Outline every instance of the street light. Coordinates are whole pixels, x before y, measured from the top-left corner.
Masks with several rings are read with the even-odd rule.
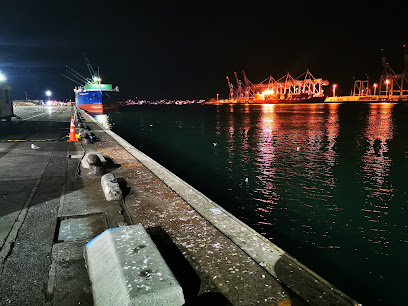
[[[374,85],[374,97],[376,94],[376,89],[378,85],[376,83],[372,84]]]
[[[6,76],[2,73],[0,71],[0,82],[5,82],[7,80]]]
[[[45,93],[48,98],[48,103],[50,101],[50,97],[52,93],[50,90],[47,90]]]
[[[335,93],[337,85],[338,84],[333,84],[332,89],[333,93],[333,97],[335,97]]]

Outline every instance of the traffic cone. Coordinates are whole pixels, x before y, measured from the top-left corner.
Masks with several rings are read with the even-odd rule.
[[[69,142],[78,142],[78,139],[77,141],[75,130],[74,117],[71,117],[70,130],[69,140],[66,141]]]

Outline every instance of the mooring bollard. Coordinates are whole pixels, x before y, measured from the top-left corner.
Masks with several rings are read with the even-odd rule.
[[[87,153],[83,158],[81,161],[81,164],[84,169],[88,169],[89,170],[89,174],[94,175],[102,175],[103,173],[104,162],[106,162],[106,161],[100,153],[96,154],[97,153]]]
[[[91,139],[88,133],[85,133],[81,134],[81,138],[85,144],[86,142],[87,144],[92,143]]]

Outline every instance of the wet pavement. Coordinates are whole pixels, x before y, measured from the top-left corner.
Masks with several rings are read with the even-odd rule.
[[[84,123],[99,140],[92,144],[66,142],[70,119],[74,112],[72,107],[15,107],[15,113],[22,118],[21,122],[13,121],[9,127],[0,127],[0,305],[93,305],[93,300],[83,254],[84,244],[105,229],[139,223],[145,227],[182,287],[187,305],[304,305],[308,304],[325,305],[353,305],[355,302],[288,256],[227,213],[219,214],[217,206],[188,186],[143,156],[135,157],[134,149],[120,143],[83,113]],[[90,174],[80,166],[81,158],[88,152],[100,152],[107,160],[105,172],[114,173],[125,197],[119,201],[106,201],[100,183],[100,176]],[[254,247],[252,240],[256,241],[258,247]],[[33,149],[32,144],[40,148]]]

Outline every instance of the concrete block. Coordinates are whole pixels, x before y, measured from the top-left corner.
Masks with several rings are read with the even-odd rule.
[[[85,254],[89,277],[91,281],[94,303],[96,305],[147,305],[151,306],[158,305],[181,305],[185,303],[182,289],[152,240],[141,224],[109,229],[89,242],[85,247]]]
[[[115,177],[112,173],[107,173],[101,177],[101,183],[103,191],[105,195],[106,200],[110,201],[113,200],[121,200],[122,198],[122,192],[119,185]]]

